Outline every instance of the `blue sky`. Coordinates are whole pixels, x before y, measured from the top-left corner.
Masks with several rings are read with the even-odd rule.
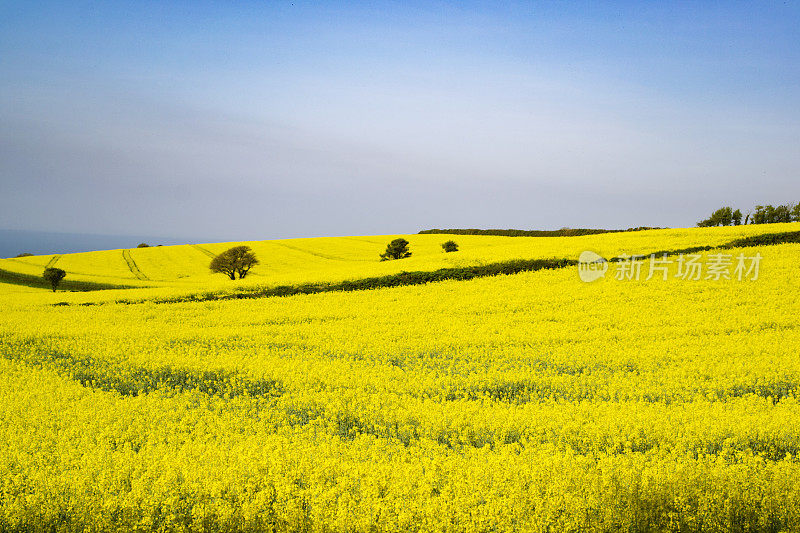
[[[232,239],[409,232],[429,227],[540,228],[577,227],[688,226],[725,203],[747,210],[756,204],[800,201],[800,9],[796,2],[522,3],[86,2],[43,3],[1,2],[0,7],[0,228],[178,237],[201,241]]]

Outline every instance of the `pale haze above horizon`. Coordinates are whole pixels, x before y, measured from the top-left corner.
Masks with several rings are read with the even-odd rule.
[[[296,2],[3,2],[0,6],[0,229],[182,238],[201,242],[312,236],[410,233],[429,228],[687,227],[724,205],[740,208],[800,201],[800,4],[793,2],[584,3]]]

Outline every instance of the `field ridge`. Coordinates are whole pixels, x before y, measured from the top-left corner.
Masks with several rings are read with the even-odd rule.
[[[135,304],[149,301],[158,304],[275,297],[283,297],[304,294],[314,294],[328,292],[346,292],[432,283],[451,280],[466,281],[476,278],[499,275],[509,275],[545,269],[564,268],[577,265],[577,260],[564,258],[554,259],[513,260],[463,267],[443,268],[431,271],[413,271],[377,277],[370,277],[331,283],[310,283],[295,285],[281,285],[267,288],[241,289],[233,293],[206,293],[149,300],[132,300],[120,299],[114,303]],[[691,254],[703,251],[752,247],[800,242],[800,231],[766,234],[733,240],[718,246],[698,246],[654,252],[654,255],[668,255]],[[621,258],[615,257],[609,261],[617,261]]]

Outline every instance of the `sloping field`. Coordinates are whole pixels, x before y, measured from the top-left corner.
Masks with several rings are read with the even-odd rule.
[[[231,520],[255,528],[265,519],[285,530],[328,523],[334,529],[406,529],[425,522],[433,529],[473,525],[477,514],[485,528],[511,529],[553,522],[563,530],[581,530],[589,524],[684,524],[694,520],[717,521],[722,529],[735,524],[796,524],[797,416],[798,365],[793,348],[799,344],[796,309],[798,244],[759,249],[764,258],[762,277],[755,281],[671,281],[579,283],[571,270],[552,271],[431,286],[272,300],[177,305],[151,309],[132,306],[19,310],[5,316],[3,335],[5,429],[3,473],[7,520],[54,521],[68,507],[95,526],[110,516],[93,512],[101,500],[112,509],[125,509],[108,527],[133,524]],[[28,440],[25,449],[12,446],[24,426]],[[51,446],[60,451],[43,462],[37,451]],[[26,500],[18,500],[19,473],[24,472]]]
[[[55,256],[36,256],[14,259],[0,259],[0,270],[39,277],[44,267],[55,259],[57,267],[68,271],[67,280],[133,287],[171,287],[179,291],[220,290],[257,285],[271,285],[337,281],[392,274],[404,271],[428,271],[440,268],[458,267],[519,259],[561,258],[576,259],[583,250],[592,250],[608,258],[624,254],[643,254],[664,250],[673,250],[702,245],[714,246],[745,236],[797,230],[798,224],[772,224],[729,227],[655,230],[576,237],[525,237],[455,236],[461,250],[448,254],[442,253],[440,244],[454,236],[425,234],[419,235],[318,238],[221,243],[112,250]],[[261,262],[245,280],[232,282],[221,275],[209,273],[208,266],[212,256],[240,243],[251,246]],[[402,236],[411,242],[412,257],[399,261],[380,262],[378,257],[390,239]]]
[[[127,305],[113,302],[120,294],[138,293],[148,300],[177,289],[170,287],[78,293],[0,292],[0,530],[419,531],[800,531],[800,405],[800,302],[800,243],[723,250],[731,261],[727,279],[708,270],[718,249],[700,253],[705,269],[697,281],[679,275],[677,257],[667,265],[666,277],[629,279],[612,271],[594,283],[581,283],[575,267],[396,288],[257,299]],[[394,269],[413,260],[418,270],[446,264],[525,257],[574,257],[587,247],[607,256],[726,243],[741,235],[798,230],[791,224],[762,227],[676,230],[573,238],[524,241],[520,238],[458,237],[464,256],[436,251],[442,236],[408,237],[417,256],[389,263],[370,262],[389,238],[269,241],[252,245],[264,262],[260,283],[283,277],[305,280],[343,275]],[[156,266],[177,277],[182,265],[207,263],[209,255],[193,246],[131,250],[131,258],[152,283]],[[759,256],[759,273],[735,271],[739,256],[745,262]],[[106,254],[109,272],[118,272],[122,253]],[[58,302],[105,302],[104,306],[51,305]],[[284,259],[270,275],[269,253]],[[213,253],[229,245],[200,245]],[[291,272],[291,263],[314,268]]]

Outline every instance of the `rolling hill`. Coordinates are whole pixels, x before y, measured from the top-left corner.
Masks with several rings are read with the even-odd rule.
[[[321,282],[332,282],[395,274],[405,271],[430,271],[443,268],[461,267],[521,259],[576,259],[583,250],[592,250],[607,258],[624,254],[644,254],[664,250],[674,250],[697,246],[716,246],[741,237],[796,230],[798,224],[772,224],[711,228],[667,229],[567,237],[514,237],[471,235],[455,236],[461,250],[448,254],[443,253],[439,245],[452,236],[427,234],[316,238],[197,244],[111,250],[59,255],[47,255],[0,259],[0,293],[10,293],[46,287],[38,280],[46,266],[55,266],[68,272],[63,288],[67,290],[118,289],[157,289],[184,292],[227,290],[234,288]],[[230,247],[242,244],[252,247],[260,262],[245,280],[232,282],[221,275],[209,273],[208,265],[212,257]],[[379,262],[378,256],[390,240],[401,235],[409,241],[413,256],[400,261]]]

